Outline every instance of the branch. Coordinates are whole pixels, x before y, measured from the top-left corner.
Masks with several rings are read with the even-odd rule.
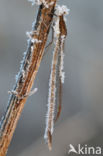
[[[25,103],[33,85],[35,78],[41,62],[44,51],[45,46],[47,39],[50,27],[53,17],[54,10],[56,2],[56,0],[45,0],[46,3],[42,3],[39,8],[39,9],[35,25],[32,31],[29,35],[30,38],[28,43],[28,47],[26,52],[24,55],[23,61],[21,65],[19,73],[18,73],[15,86],[11,92],[10,98],[9,99],[7,108],[5,113],[1,121],[0,128],[0,156],[5,156],[9,145],[10,143],[19,118],[23,109]]]

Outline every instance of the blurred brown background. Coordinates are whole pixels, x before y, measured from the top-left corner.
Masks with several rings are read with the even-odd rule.
[[[67,5],[70,10],[70,14],[67,18],[68,35],[65,46],[65,68],[66,76],[65,83],[63,87],[63,104],[62,113],[58,123],[56,125],[56,130],[54,131],[53,146],[53,151],[49,153],[47,147],[44,142],[43,137],[45,126],[45,118],[47,101],[48,93],[48,85],[52,55],[53,46],[46,55],[41,64],[34,86],[38,88],[38,92],[32,96],[28,99],[18,124],[12,141],[7,155],[10,156],[35,156],[66,156],[68,151],[69,146],[70,142],[76,146],[78,143],[91,145],[91,146],[95,145],[102,146],[103,141],[103,0],[61,0],[57,3]],[[31,30],[32,23],[36,16],[37,12],[37,6],[31,7],[31,3],[27,2],[27,0],[0,0],[0,117],[2,116],[6,108],[9,95],[8,94],[8,90],[12,89],[12,87],[15,82],[15,76],[19,70],[20,62],[22,59],[22,53],[26,50],[27,42],[27,38],[25,32]],[[50,34],[49,39],[50,41],[51,36]]]

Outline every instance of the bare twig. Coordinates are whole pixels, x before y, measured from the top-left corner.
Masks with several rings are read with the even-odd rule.
[[[1,121],[0,128],[0,156],[5,156],[9,145],[11,141],[13,134],[17,124],[17,122],[23,109],[25,103],[27,99],[27,96],[24,95],[29,95],[30,92],[37,73],[44,51],[44,49],[47,39],[50,27],[51,22],[52,22],[55,4],[56,4],[56,0],[45,0],[46,3],[42,3],[42,0],[41,2],[38,13],[35,25],[31,33],[30,32],[30,37],[27,50],[24,56],[23,62],[22,62],[21,66],[20,71],[18,74],[15,87],[13,89],[13,93],[12,91],[10,97],[6,111]]]

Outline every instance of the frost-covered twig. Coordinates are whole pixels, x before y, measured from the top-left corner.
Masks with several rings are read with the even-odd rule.
[[[17,76],[16,77],[16,84],[13,89],[13,93],[12,91],[11,93],[6,111],[3,117],[2,118],[0,125],[0,156],[5,156],[9,145],[11,141],[14,131],[16,127],[17,122],[23,109],[25,103],[27,99],[27,96],[24,95],[29,95],[30,92],[31,94],[31,89],[37,73],[44,51],[45,46],[47,39],[50,27],[51,22],[52,22],[54,10],[56,2],[56,0],[45,0],[49,6],[49,9],[44,3],[40,3],[40,5],[36,21],[35,26],[34,26],[28,42],[28,47],[26,53],[24,53],[24,57],[21,65],[20,70]]]
[[[60,7],[61,6],[57,6],[56,12],[57,18],[54,28],[55,35],[56,39],[56,43],[55,48],[53,53],[53,57],[51,69],[51,72],[49,86],[49,92],[48,103],[47,107],[48,107],[46,118],[46,127],[44,137],[47,143],[50,150],[52,149],[52,136],[54,128],[55,104],[56,98],[56,85],[57,75],[59,78],[59,97],[60,95],[61,96],[62,84],[63,82],[64,84],[64,73],[63,69],[64,61],[64,51],[63,53],[64,48],[64,44],[67,33],[67,31],[64,19],[64,14],[66,14],[68,9],[64,6]],[[60,98],[59,105],[57,112],[56,118],[55,120],[57,120],[60,114],[61,110],[61,97]],[[58,73],[55,71],[59,71],[59,76]],[[58,65],[59,63],[59,68],[58,68],[57,64]]]

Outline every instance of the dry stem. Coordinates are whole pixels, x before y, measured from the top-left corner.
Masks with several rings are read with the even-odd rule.
[[[55,2],[47,8],[42,4],[43,5],[40,5],[37,17],[35,26],[33,29],[33,34],[32,39],[34,39],[35,42],[31,41],[33,40],[29,40],[28,48],[27,49],[26,54],[19,72],[16,84],[11,93],[7,108],[5,113],[1,121],[0,128],[0,156],[5,156],[9,145],[11,141],[13,134],[17,124],[17,122],[23,109],[25,103],[27,99],[27,96],[29,92],[30,94],[31,89],[37,73],[44,51],[44,50],[48,35],[51,22],[52,22],[55,4],[56,2],[56,0],[47,0],[48,4],[51,2]],[[37,41],[42,41],[40,42],[36,42]],[[35,41],[35,38],[36,39],[38,40]]]

